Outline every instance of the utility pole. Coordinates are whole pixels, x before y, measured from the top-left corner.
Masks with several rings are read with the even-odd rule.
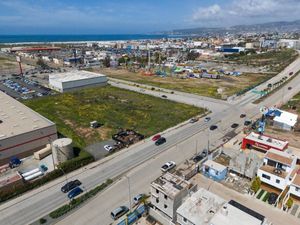
[[[20,71],[20,74],[22,77],[23,73],[22,67],[21,64],[21,57],[20,56],[16,56],[16,61],[18,62]]]
[[[130,182],[130,178],[126,175],[124,176],[127,178],[128,184],[129,200],[129,207],[130,205],[129,209],[130,207],[130,213],[132,211],[131,196],[131,191]]]

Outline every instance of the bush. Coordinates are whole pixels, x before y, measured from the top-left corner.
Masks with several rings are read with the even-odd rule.
[[[261,184],[260,178],[259,177],[255,177],[253,181],[252,180],[251,189],[252,190],[256,193],[260,188]]]
[[[40,224],[43,224],[47,222],[47,220],[43,218],[42,218],[40,219],[39,220]]]
[[[270,194],[271,193],[267,192],[263,199],[263,200],[265,203],[268,199],[270,195]]]
[[[290,209],[292,207],[293,203],[293,200],[290,196],[286,203],[286,206]]]
[[[111,184],[114,181],[110,179],[109,179],[104,183],[91,190],[83,195],[75,199],[72,199],[72,201],[70,203],[63,206],[53,211],[49,214],[51,218],[56,219],[72,210],[77,207],[88,199],[94,196]]]

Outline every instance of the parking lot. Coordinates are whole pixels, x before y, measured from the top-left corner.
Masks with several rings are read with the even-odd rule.
[[[102,158],[103,158],[109,154],[109,152],[103,147],[106,145],[112,146],[112,147],[117,143],[113,140],[111,139],[109,140],[97,143],[87,146],[85,150],[91,154],[96,159],[94,160],[98,160]]]
[[[23,77],[10,77],[12,78],[7,78],[0,81],[0,90],[17,99],[30,99],[32,98],[45,96],[50,95],[55,93],[49,89],[42,86],[38,83],[27,78]]]

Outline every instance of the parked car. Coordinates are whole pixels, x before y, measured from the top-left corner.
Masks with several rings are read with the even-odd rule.
[[[268,200],[268,203],[272,205],[275,204],[276,201],[278,197],[278,194],[274,193],[270,193]]]
[[[109,145],[105,145],[104,148],[105,150],[109,152],[113,150],[113,147]]]
[[[160,136],[162,135],[158,134],[152,137],[152,141],[156,141],[162,137]]]
[[[240,118],[242,118],[246,117],[246,114],[240,114]]]
[[[116,220],[125,214],[129,211],[128,207],[124,206],[121,206],[117,208],[111,212],[111,216],[113,220]]]
[[[133,198],[133,203],[136,205],[140,203],[142,199],[143,198],[147,195],[144,194],[139,194]]]
[[[204,120],[204,122],[207,122],[211,120],[211,118],[210,117],[206,117]]]
[[[77,187],[75,188],[68,193],[68,198],[71,199],[75,198],[75,197],[83,192],[83,190],[79,187]]]
[[[172,169],[176,166],[176,163],[173,161],[168,161],[170,162],[166,162],[161,168],[162,171],[165,172],[166,172]]]
[[[244,123],[245,126],[249,126],[252,122],[251,120],[246,120]]]
[[[204,151],[199,154],[195,155],[192,159],[195,163],[200,161],[205,158],[207,154],[206,151]]]
[[[292,88],[293,87],[288,87],[288,90],[291,90]]]
[[[194,123],[198,121],[198,118],[191,118],[189,121],[189,123]]]
[[[231,128],[237,128],[239,125],[240,124],[234,123],[231,125]]]
[[[63,186],[61,187],[61,191],[64,193],[66,193],[75,188],[76,187],[80,186],[81,184],[81,183],[77,178],[76,180],[70,181]]]
[[[293,75],[293,72],[290,72],[289,74],[290,76]]]
[[[160,137],[155,143],[156,146],[158,146],[166,142],[166,138],[162,137]]]
[[[212,125],[211,127],[210,125],[210,130],[214,130],[218,128],[217,125]]]
[[[160,96],[163,98],[167,98],[167,96],[165,95]]]

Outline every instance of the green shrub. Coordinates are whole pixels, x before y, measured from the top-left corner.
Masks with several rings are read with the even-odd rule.
[[[260,199],[261,197],[265,192],[264,190],[261,190],[257,196],[257,199]]]
[[[260,189],[261,183],[261,182],[259,177],[255,177],[252,182],[251,187],[251,188],[255,193]]]
[[[77,198],[72,200],[69,204],[64,205],[61,207],[53,211],[49,214],[51,218],[56,219],[72,210],[77,207],[88,199],[94,196],[111,184],[114,181],[110,179],[109,178],[106,182],[96,187],[88,192]]]
[[[270,195],[269,191],[264,197],[263,200],[265,203],[267,201]]]
[[[43,218],[42,218],[40,219],[39,220],[40,224],[43,224],[47,222],[47,220]]]
[[[286,206],[289,208],[291,208],[293,204],[293,200],[290,196],[286,203]]]

